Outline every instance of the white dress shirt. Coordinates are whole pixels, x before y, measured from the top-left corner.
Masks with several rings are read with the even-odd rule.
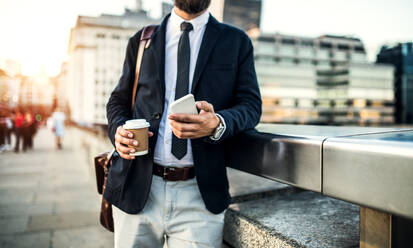
[[[169,106],[175,99],[175,91],[177,76],[177,56],[179,39],[182,33],[180,26],[183,21],[190,22],[193,26],[193,30],[189,32],[190,48],[189,94],[191,89],[195,67],[202,40],[209,17],[210,13],[206,11],[201,15],[191,20],[187,21],[177,15],[173,9],[166,28],[165,57],[165,97],[164,110],[159,127],[157,141],[154,153],[154,162],[166,166],[183,166],[193,165],[193,158],[191,144],[191,140],[188,138],[187,147],[187,154],[180,160],[175,157],[171,152],[172,142],[172,133],[168,118],[169,112]]]

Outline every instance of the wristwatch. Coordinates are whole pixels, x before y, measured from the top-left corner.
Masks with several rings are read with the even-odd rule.
[[[209,137],[213,140],[219,140],[226,128],[225,123],[223,119],[220,115],[217,114],[217,115],[220,120],[220,121],[217,127],[214,131],[212,135]]]

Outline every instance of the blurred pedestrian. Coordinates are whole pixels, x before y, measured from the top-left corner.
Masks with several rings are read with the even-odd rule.
[[[26,112],[25,118],[26,124],[26,136],[27,148],[32,149],[33,149],[33,139],[35,134],[37,130],[37,123],[36,125],[35,115],[31,112]]]
[[[5,133],[5,150],[10,151],[12,150],[11,139],[11,135],[13,131],[13,125],[12,118],[10,112],[8,112],[5,117],[6,128]]]
[[[55,135],[56,139],[56,145],[58,149],[62,149],[62,141],[64,134],[65,129],[64,128],[65,114],[58,109],[56,109],[56,110],[52,115],[52,121],[53,119],[52,125],[53,131]]]
[[[6,141],[5,143],[6,137],[6,124],[5,111],[1,109],[0,112],[0,153],[2,153],[5,149],[6,151]]]
[[[20,143],[22,143],[21,140],[23,139],[24,121],[25,121],[24,118],[23,114],[17,109],[15,113],[14,125],[15,129],[15,135],[16,139],[15,148],[15,152],[18,153],[20,149]],[[24,151],[24,146],[23,149]]]
[[[24,115],[23,132],[23,151],[25,151],[30,147],[30,143],[31,133],[30,127],[32,123],[32,116],[30,112],[28,110]]]

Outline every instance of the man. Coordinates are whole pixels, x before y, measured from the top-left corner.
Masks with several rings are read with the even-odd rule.
[[[207,10],[211,0],[175,0],[174,8],[152,35],[150,46],[146,48],[143,56],[136,99],[132,113],[129,111],[132,92],[137,53],[141,31],[129,39],[122,75],[107,104],[108,134],[117,151],[110,169],[104,196],[113,206],[115,237],[115,247],[163,247],[165,242],[169,248],[192,247],[220,247],[222,242],[222,233],[225,210],[230,202],[225,163],[225,146],[229,138],[240,132],[253,128],[259,121],[261,113],[261,100],[257,82],[253,59],[253,48],[250,40],[244,32],[228,25],[222,24],[212,17]],[[127,119],[145,118],[150,124],[149,154],[135,157],[128,155],[136,150],[126,145],[139,145],[132,139],[134,135],[121,128]],[[178,114],[168,114],[168,107],[175,100],[191,92],[197,101],[198,115]]]

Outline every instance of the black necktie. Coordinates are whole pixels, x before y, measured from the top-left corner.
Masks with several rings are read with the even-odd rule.
[[[187,22],[182,22],[180,26],[182,31],[183,31],[178,44],[177,65],[177,77],[175,95],[175,100],[181,98],[189,93],[189,82],[190,60],[190,47],[189,36],[188,34],[193,28],[192,24]],[[178,139],[172,132],[172,153],[176,158],[181,159],[186,155],[187,151],[187,139]]]

